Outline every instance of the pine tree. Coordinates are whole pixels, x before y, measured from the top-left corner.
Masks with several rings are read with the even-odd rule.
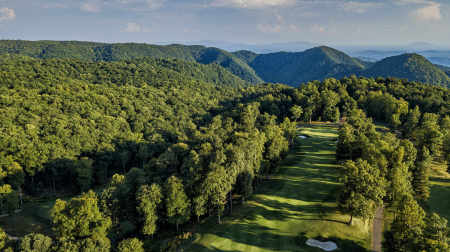
[[[413,171],[413,177],[412,184],[415,194],[416,198],[424,201],[428,199],[430,195],[430,190],[429,181],[430,171],[431,159],[432,159],[428,150],[426,147],[423,147],[421,151],[418,156],[419,156],[418,160],[416,163],[415,169]]]

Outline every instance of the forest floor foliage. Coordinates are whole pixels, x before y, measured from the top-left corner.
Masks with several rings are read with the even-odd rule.
[[[338,179],[340,167],[336,164],[335,155],[337,132],[337,127],[333,125],[318,124],[318,125],[303,125],[299,130],[299,134],[311,136],[299,141],[280,168],[279,173],[270,177],[260,185],[253,197],[243,205],[235,208],[231,216],[226,217],[221,225],[217,225],[215,217],[208,218],[205,223],[195,227],[194,239],[192,243],[185,245],[184,251],[317,251],[321,249],[306,246],[305,241],[309,238],[314,238],[320,240],[328,240],[336,242],[340,251],[365,251],[370,247],[369,226],[358,219],[354,220],[352,227],[347,224],[350,216],[341,214],[337,209],[336,198],[340,185]]]

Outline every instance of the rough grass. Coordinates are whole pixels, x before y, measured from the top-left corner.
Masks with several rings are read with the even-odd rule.
[[[447,165],[438,163],[433,163],[432,168],[432,175],[430,179],[430,197],[427,202],[430,209],[429,210],[437,213],[441,216],[449,220],[448,226],[450,227],[450,175],[446,171]]]
[[[0,218],[0,227],[6,231],[9,235],[17,237],[21,237],[29,233],[35,232],[40,233],[47,235],[52,235],[50,213],[50,211],[54,204],[55,200],[40,202],[35,202],[25,203],[21,212],[7,217]]]
[[[336,195],[341,186],[338,181],[339,167],[335,162],[336,127],[323,125],[303,126],[298,133],[310,136],[309,138],[300,139],[296,149],[291,153],[277,175],[270,178],[261,185],[255,195],[245,204],[236,208],[231,216],[225,218],[223,224],[217,226],[215,218],[210,218],[203,224],[196,227],[194,241],[184,247],[184,251],[322,251],[316,248],[312,248],[304,244],[307,238],[325,238],[336,242],[341,251],[365,251],[370,247],[369,226],[364,224],[359,220],[355,220],[353,226],[347,226],[349,216],[340,214],[336,208]]]

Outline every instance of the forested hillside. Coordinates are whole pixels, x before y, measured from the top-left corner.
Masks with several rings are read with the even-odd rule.
[[[290,53],[284,52],[258,55],[253,57],[248,57],[242,52],[235,53],[235,55],[243,57],[262,79],[268,82],[298,84],[312,80],[322,80],[329,77],[334,77],[341,78],[347,75],[358,72],[364,69],[363,64],[357,60],[337,50],[327,47],[317,47],[300,53]]]
[[[281,104],[277,107],[269,93],[282,95],[286,87],[261,86],[257,89],[239,90],[244,81],[228,75],[215,65],[202,65],[174,60],[143,59],[138,61],[99,62],[95,63],[71,59],[35,59],[23,56],[3,56],[0,69],[1,161],[1,212],[13,213],[23,200],[22,192],[29,196],[87,193],[67,201],[57,201],[52,212],[55,242],[49,245],[60,251],[75,251],[89,249],[96,251],[108,251],[111,247],[116,248],[121,240],[139,234],[149,238],[161,228],[177,227],[194,217],[217,213],[219,221],[231,190],[250,196],[255,179],[262,174],[271,173],[294,139],[295,124],[286,119],[288,109]],[[99,195],[88,190],[101,187]],[[276,108],[277,114],[266,114]],[[79,220],[73,227],[69,222]],[[31,235],[26,242],[37,238]],[[259,99],[261,103],[254,103],[253,99]]]
[[[447,74],[422,56],[417,54],[404,54],[397,56],[389,57],[376,63],[370,68],[363,72],[362,75],[369,77],[388,76],[408,79],[430,84],[434,84],[444,86],[450,86],[450,79]]]
[[[296,139],[297,122],[325,121],[342,122],[339,132],[337,158],[343,165],[343,186],[338,200],[341,212],[367,221],[373,218],[375,208],[383,203],[399,212],[386,235],[386,250],[391,251],[443,251],[447,250],[446,229],[433,227],[446,227],[446,221],[425,208],[429,194],[430,161],[450,164],[450,93],[447,88],[392,78],[360,78],[354,77],[310,82],[297,88],[281,85],[251,85],[216,64],[202,64],[174,59],[136,58],[111,62],[61,58],[44,59],[18,55],[1,55],[0,60],[0,213],[10,214],[30,201],[48,196],[60,197],[50,211],[52,230],[50,234],[29,234],[19,241],[12,240],[0,229],[0,250],[23,251],[38,245],[45,251],[121,251],[153,249],[156,242],[182,230],[185,225],[210,217],[215,218],[220,225],[223,214],[231,212],[234,197],[245,202],[262,183],[265,177],[274,173]],[[393,132],[384,134],[377,131],[372,121],[385,123]],[[325,53],[336,62],[346,62],[346,56],[333,51]],[[240,58],[248,62],[255,55],[240,52]]]
[[[132,43],[120,44],[109,44],[88,42],[68,41],[64,42],[50,41],[12,41],[2,40],[0,43],[0,54],[18,54],[45,59],[52,58],[69,58],[96,61],[111,61],[130,60],[143,57],[166,58],[173,58],[188,61],[195,61],[205,64],[216,63],[224,67],[241,78],[252,83],[258,83],[262,81],[249,66],[233,55],[223,50],[215,48],[208,48],[201,46],[195,46],[173,45],[164,46]]]
[[[242,79],[253,84],[264,82],[281,83],[295,86],[314,80],[323,80],[330,77],[339,78],[353,75],[371,77],[376,77],[380,76],[389,77],[405,78],[411,81],[417,81],[433,85],[450,86],[450,80],[447,69],[442,70],[420,55],[414,54],[406,54],[390,57],[380,61],[375,64],[366,62],[353,58],[342,52],[326,46],[321,46],[297,53],[283,52],[264,54],[258,54],[248,51],[240,51],[232,53],[219,49],[200,46],[170,45],[164,46],[132,43],[118,44],[112,44],[70,41],[63,42],[51,41],[23,41],[1,40],[0,45],[0,54],[18,54],[45,59],[50,58],[69,58],[94,61],[110,61],[130,60],[144,57],[163,58],[173,58],[188,61],[194,61],[204,64],[218,64]]]

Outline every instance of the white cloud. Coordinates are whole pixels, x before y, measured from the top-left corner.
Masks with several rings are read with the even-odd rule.
[[[226,7],[241,8],[254,9],[270,7],[278,7],[289,6],[293,5],[297,1],[293,0],[214,0],[211,4],[211,6],[216,7]]]
[[[282,26],[278,24],[273,25],[269,24],[258,24],[257,27],[258,30],[265,33],[277,33],[281,32],[282,28]]]
[[[362,14],[368,11],[369,10],[377,7],[381,5],[379,3],[367,2],[362,2],[350,1],[342,4],[341,7],[344,11],[355,13]]]
[[[147,6],[151,9],[157,9],[162,7],[166,1],[167,0],[146,0]]]
[[[5,8],[0,8],[0,22],[7,21],[11,21],[15,19],[16,17],[16,15],[14,9],[3,7]]]
[[[323,26],[316,24],[315,24],[311,27],[311,31],[317,33],[324,33],[326,30],[327,29]]]
[[[121,31],[124,32],[134,33],[145,32],[151,32],[151,29],[150,29],[139,24],[134,22],[131,22],[127,23],[125,28]]]
[[[426,4],[430,2],[429,0],[394,0],[394,3],[401,5],[420,4]]]
[[[135,33],[137,32],[141,32],[142,30],[142,26],[139,24],[132,22],[128,22],[126,28],[122,31],[126,32]]]
[[[301,31],[300,27],[294,24],[290,24],[292,25],[289,25],[289,30],[295,32],[300,32]]]
[[[97,13],[101,11],[102,6],[103,2],[96,0],[92,0],[94,1],[87,1],[81,4],[81,5],[80,9],[83,11],[93,13]]]
[[[440,7],[441,5],[437,3],[433,2],[431,2],[426,6],[418,9],[412,12],[412,15],[417,19],[423,21],[438,21],[442,19]]]
[[[61,3],[47,3],[43,5],[42,8],[47,9],[65,9],[69,7],[67,4]]]

